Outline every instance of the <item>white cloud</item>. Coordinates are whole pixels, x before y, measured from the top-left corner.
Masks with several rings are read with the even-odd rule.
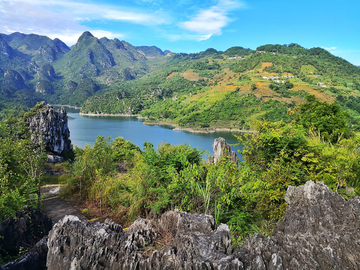
[[[17,31],[25,33],[34,33],[42,35],[48,35],[71,36],[83,32],[87,28],[79,24],[69,14],[62,12],[59,13],[47,10],[41,7],[30,5],[26,3],[21,3],[5,1],[1,1],[1,8],[4,12],[0,11],[0,32],[9,33],[15,32]]]
[[[180,27],[189,31],[194,32],[203,36],[204,40],[209,38],[213,35],[220,35],[222,28],[232,21],[228,14],[229,12],[242,6],[239,2],[228,0],[220,0],[217,5],[213,6],[208,9],[204,10],[200,10],[197,15],[196,15],[188,21],[182,22],[179,25]]]
[[[124,34],[120,33],[116,33],[108,31],[100,30],[91,30],[91,32],[95,37],[99,38],[106,37],[110,39],[119,38],[117,39],[122,39],[126,36]]]
[[[322,48],[329,51],[332,51],[337,49],[337,47],[320,47]]]
[[[49,8],[56,9],[57,11],[62,10],[71,15],[75,18],[79,20],[100,19],[106,19],[120,21],[125,21],[133,23],[144,24],[162,24],[166,23],[165,16],[159,16],[155,12],[154,14],[143,12],[136,10],[132,11],[125,7],[113,6],[109,5],[97,4],[98,5],[92,4],[84,3],[62,0],[50,0],[46,1],[38,0],[7,0],[12,3],[31,5],[35,7],[42,8],[46,7]]]
[[[136,24],[151,25],[163,24],[167,22],[166,18],[163,14],[153,13],[148,13],[135,10],[128,10],[124,8],[112,6],[90,4],[79,2],[72,2],[64,0],[49,0],[45,1],[39,0],[0,0],[0,32],[6,33],[10,33],[18,31],[25,33],[34,33],[42,35],[46,35],[52,38],[57,37],[69,45],[74,44],[83,31],[89,30],[96,36],[106,36],[109,38],[117,37],[122,39],[125,35],[121,33],[117,33],[99,30],[94,31],[81,24],[86,21],[97,20],[103,20],[122,21]]]

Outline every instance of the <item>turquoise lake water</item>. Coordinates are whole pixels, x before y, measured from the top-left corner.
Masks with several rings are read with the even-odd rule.
[[[105,137],[109,136],[113,139],[119,136],[137,145],[142,149],[144,142],[151,142],[155,147],[159,144],[166,142],[173,144],[188,144],[192,147],[197,147],[202,150],[207,150],[211,156],[213,153],[212,145],[215,139],[222,136],[228,144],[236,144],[237,140],[232,134],[231,132],[219,132],[203,134],[186,132],[187,131],[174,131],[172,126],[158,125],[151,126],[142,124],[142,120],[135,117],[109,117],[103,116],[99,117],[87,116],[83,116],[79,115],[79,110],[68,108],[66,108],[70,133],[70,138],[73,144],[82,148],[87,144],[93,145],[98,134]],[[237,152],[243,146],[237,146],[232,149]],[[206,154],[203,158],[207,158]]]

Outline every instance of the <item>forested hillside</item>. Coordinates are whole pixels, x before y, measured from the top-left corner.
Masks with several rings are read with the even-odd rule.
[[[357,130],[359,126],[359,112],[356,104],[356,100],[360,92],[360,69],[344,60],[331,54],[322,48],[306,49],[296,44],[289,45],[267,45],[259,47],[256,51],[239,47],[233,47],[222,53],[212,49],[196,54],[174,54],[163,66],[141,78],[118,86],[118,89],[104,95],[96,95],[88,99],[82,107],[82,113],[142,114],[149,121],[170,123],[174,125],[193,129],[204,128],[222,128],[249,129],[252,122],[258,119],[273,121],[283,120],[290,121],[288,113],[296,104],[303,102],[308,95],[313,95],[318,99],[329,103],[336,101],[349,113],[350,121]]]

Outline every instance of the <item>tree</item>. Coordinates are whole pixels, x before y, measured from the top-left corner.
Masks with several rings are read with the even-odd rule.
[[[28,177],[31,182],[36,188],[38,207],[40,207],[40,191],[41,177],[43,177],[46,158],[45,147],[44,143],[40,143],[40,145],[34,147],[33,143],[29,140],[24,139],[20,139],[14,143],[16,144],[14,149],[16,154],[16,160],[21,168],[25,173]]]
[[[79,188],[81,197],[89,192],[90,189],[96,179],[98,174],[105,175],[110,174],[113,170],[115,165],[113,161],[113,157],[110,140],[110,137],[106,138],[102,136],[98,135],[95,141],[94,148],[87,145],[82,149],[75,147],[75,155],[74,170],[79,179]]]
[[[337,141],[342,136],[346,138],[351,137],[353,133],[349,129],[347,120],[348,114],[340,109],[340,107],[335,103],[328,104],[328,103],[319,101],[313,95],[309,95],[306,102],[298,106],[298,114],[295,120],[296,123],[308,129],[314,129],[319,132],[326,139],[333,143]]]
[[[24,122],[24,118],[30,113],[34,113],[37,107],[21,116],[17,116],[11,115],[0,122],[0,213],[0,220],[4,219],[15,214],[17,210],[26,205],[32,205],[32,200],[30,200],[30,194],[37,193],[37,206],[40,207],[40,185],[42,176],[44,172],[44,166],[46,158],[45,147],[43,143],[37,146],[32,143],[27,127]]]
[[[289,82],[291,81],[286,81],[285,83],[285,87],[288,89],[290,89],[294,87],[293,83]]]

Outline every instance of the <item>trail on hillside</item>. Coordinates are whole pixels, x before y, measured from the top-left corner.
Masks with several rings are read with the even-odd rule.
[[[56,223],[66,215],[72,215],[77,216],[80,220],[87,221],[87,218],[83,215],[76,209],[67,203],[65,200],[58,196],[58,194],[61,188],[61,185],[46,185],[41,188],[41,193],[44,197],[43,202],[43,212]]]

